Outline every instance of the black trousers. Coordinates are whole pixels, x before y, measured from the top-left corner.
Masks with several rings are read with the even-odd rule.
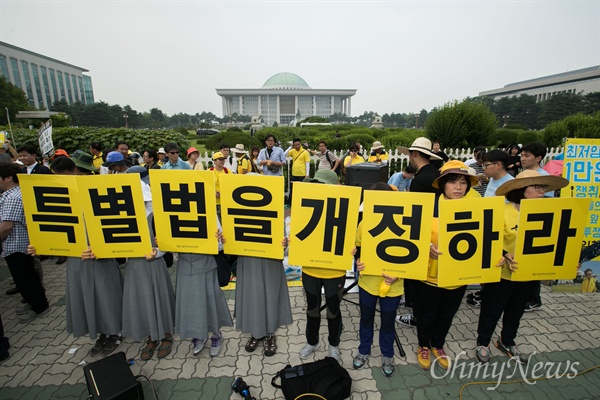
[[[305,178],[305,176],[292,176],[294,175],[290,176],[290,187],[288,200],[290,205],[292,204],[292,198],[293,182],[302,182]]]
[[[326,313],[328,324],[328,341],[331,346],[339,346],[342,329],[342,319],[340,309],[340,305],[342,294],[344,287],[345,277],[326,279],[316,278],[306,274],[302,274],[302,281],[307,300],[307,315],[306,336],[308,344],[315,346],[319,341],[319,333],[321,318],[320,312],[321,302],[321,287],[323,287],[325,292]]]
[[[404,289],[405,303],[407,307],[411,307],[413,314],[414,318],[417,318],[417,302],[416,289],[418,281],[410,279],[404,279]]]
[[[48,301],[45,294],[45,291],[41,283],[39,275],[35,272],[33,257],[24,253],[17,252],[5,257],[5,259],[16,286],[24,299],[31,307],[33,311],[39,314],[48,308]]]
[[[528,300],[529,302],[541,304],[541,281],[532,281]]]
[[[429,285],[420,281],[415,281],[415,291],[418,303],[417,334],[420,347],[436,348],[440,348],[444,347],[446,337],[451,326],[454,316],[458,310],[466,290],[466,286],[462,286],[456,289],[450,290]]]
[[[522,315],[530,293],[533,282],[518,282],[501,279],[500,282],[485,284],[482,291],[482,304],[479,317],[477,345],[488,346],[500,316],[504,313],[502,325],[501,338],[504,345],[511,346],[515,345],[514,340],[516,337]]]

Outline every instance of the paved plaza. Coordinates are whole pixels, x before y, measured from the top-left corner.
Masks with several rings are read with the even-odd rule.
[[[548,287],[542,287],[544,309],[524,315],[517,341],[522,352],[533,353],[529,365],[521,369],[493,347],[493,361],[486,370],[478,369],[474,359],[476,329],[479,310],[463,304],[457,314],[447,339],[447,352],[453,357],[462,354],[456,368],[446,373],[437,366],[433,371],[423,371],[418,367],[415,352],[417,340],[415,328],[397,326],[398,336],[406,352],[406,358],[395,357],[396,371],[393,377],[387,378],[381,373],[381,359],[376,332],[375,345],[367,365],[359,371],[352,368],[353,357],[357,355],[359,315],[357,293],[349,293],[342,305],[344,329],[340,346],[343,363],[353,379],[351,399],[458,399],[461,391],[463,399],[594,399],[600,398],[600,368],[581,373],[600,364],[600,294],[551,293]],[[0,365],[0,399],[84,399],[88,395],[82,366],[95,360],[87,355],[94,342],[88,337],[75,338],[66,333],[64,295],[65,265],[55,265],[55,259],[44,261],[44,282],[51,307],[49,311],[28,324],[18,323],[14,310],[22,304],[20,295],[9,296],[4,293],[11,287],[11,279],[4,261],[0,261],[0,308],[5,331],[11,342],[10,357]],[[126,339],[119,349],[136,362],[131,368],[134,375],[143,374],[149,377],[160,399],[242,399],[230,389],[235,376],[240,376],[250,385],[251,393],[257,399],[283,399],[283,393],[271,386],[271,378],[287,364],[295,365],[300,363],[298,352],[305,342],[304,329],[306,323],[305,304],[302,287],[289,287],[294,323],[277,331],[277,355],[264,358],[261,346],[251,355],[243,349],[248,336],[230,328],[223,330],[225,339],[221,355],[211,359],[207,348],[197,358],[192,355],[189,341],[175,341],[172,353],[164,359],[144,362],[138,357],[143,343]],[[328,355],[323,345],[308,362]],[[154,399],[147,381],[142,380],[146,399]],[[326,343],[326,321],[322,321],[321,342]],[[227,291],[226,295],[232,313],[234,292]],[[532,375],[552,378],[538,381],[531,381]],[[170,271],[174,279],[175,265]],[[475,382],[486,383],[463,386]]]

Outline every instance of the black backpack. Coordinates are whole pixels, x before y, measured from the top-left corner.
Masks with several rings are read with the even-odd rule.
[[[342,400],[350,397],[352,381],[348,372],[333,358],[327,357],[321,360],[292,367],[288,364],[284,369],[280,370],[272,380],[271,385],[282,390],[286,400],[293,400],[303,395],[316,394],[328,400]],[[274,383],[279,377],[281,381],[281,384]]]
[[[341,167],[342,161],[341,159],[337,166],[334,170],[333,167],[336,161],[332,161],[329,156],[330,151],[328,149],[325,154],[325,156],[330,165],[330,168],[338,175],[342,174],[341,173]]]

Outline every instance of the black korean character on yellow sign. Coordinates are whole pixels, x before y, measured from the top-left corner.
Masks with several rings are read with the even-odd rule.
[[[525,231],[524,238],[523,255],[554,253],[554,266],[563,266],[565,259],[565,255],[569,238],[577,236],[577,228],[571,227],[572,209],[565,209],[561,211],[559,221],[557,221],[559,228],[558,236],[555,244],[535,245],[536,239],[548,238],[552,238],[552,230],[555,214],[550,212],[548,213],[529,213],[527,217],[527,222],[542,222],[542,229],[530,229]]]
[[[162,203],[164,212],[183,213],[189,213],[192,209],[192,203],[195,203],[195,212],[198,217],[194,220],[181,220],[178,215],[170,215],[169,218],[171,230],[171,237],[176,238],[207,239],[208,236],[204,182],[196,182],[194,185],[194,192],[190,192],[190,186],[187,184],[179,184],[179,190],[170,190],[170,183],[162,183],[161,187]]]
[[[116,188],[110,187],[106,189],[106,194],[100,194],[97,189],[91,188],[89,190],[90,199],[94,215],[100,218],[105,243],[141,243],[141,238],[138,225],[135,216],[135,211],[131,186],[123,185],[119,193]]]
[[[381,214],[381,219],[377,226],[369,230],[369,234],[374,237],[379,235],[388,229],[395,234],[397,238],[383,240],[377,245],[376,252],[378,257],[382,260],[386,262],[398,264],[404,264],[414,262],[419,257],[419,249],[413,241],[419,240],[421,235],[421,223],[423,206],[417,205],[412,205],[411,216],[404,215],[404,206],[381,206],[374,206],[373,211],[374,214]],[[403,256],[394,256],[387,250],[390,248],[400,248],[405,249],[408,253]],[[409,235],[405,235],[406,229],[398,225],[394,219],[394,215],[403,215],[402,220],[402,225],[410,227]]]
[[[299,240],[304,240],[314,231],[318,224],[326,208],[325,221],[325,228],[322,251],[327,252],[332,252],[333,242],[335,239],[335,246],[334,255],[339,256],[343,254],[345,239],[349,202],[349,198],[339,198],[339,210],[336,217],[336,198],[326,198],[327,204],[325,208],[325,200],[317,199],[302,199],[301,207],[312,208],[313,212],[307,224],[296,236]],[[336,231],[334,237],[334,227]]]
[[[228,208],[227,213],[234,217],[234,233],[235,241],[256,243],[273,244],[272,233],[273,233],[272,222],[278,216],[276,211],[264,210],[259,209],[267,206],[272,203],[273,199],[272,194],[267,189],[255,186],[244,186],[233,189],[232,196],[232,200],[237,204],[248,208]]]
[[[455,260],[462,261],[468,260],[474,256],[478,247],[478,238],[468,231],[479,231],[481,222],[473,221],[473,213],[469,211],[461,211],[454,214],[455,221],[466,221],[464,222],[454,222],[447,225],[447,232],[460,232],[452,236],[448,244],[450,256]],[[482,255],[481,264],[483,269],[487,269],[491,267],[492,263],[492,242],[499,240],[499,231],[493,231],[493,220],[494,212],[490,208],[483,211],[483,233],[481,243]],[[461,242],[466,242],[466,249],[461,252],[460,248]]]
[[[73,214],[71,205],[70,204],[69,189],[65,187],[33,187],[34,194],[37,212],[32,214],[33,221],[39,223],[39,230],[42,232],[66,233],[68,243],[76,243],[75,225],[79,224],[79,217]]]

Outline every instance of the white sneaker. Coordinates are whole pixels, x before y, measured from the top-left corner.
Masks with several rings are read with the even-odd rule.
[[[314,346],[307,343],[300,351],[298,356],[302,359],[306,359],[307,358],[315,352],[320,346],[320,342],[315,345]]]
[[[328,348],[329,356],[337,360],[339,364],[341,364],[340,353],[339,347],[329,345],[329,350]]]
[[[223,337],[220,331],[218,335],[213,335],[211,339],[211,343],[210,356],[214,357],[218,356],[222,348],[223,341]]]
[[[194,347],[193,350],[193,355],[196,356],[201,352],[204,347],[207,340],[208,339],[196,339],[196,338],[192,340],[192,343]]]

